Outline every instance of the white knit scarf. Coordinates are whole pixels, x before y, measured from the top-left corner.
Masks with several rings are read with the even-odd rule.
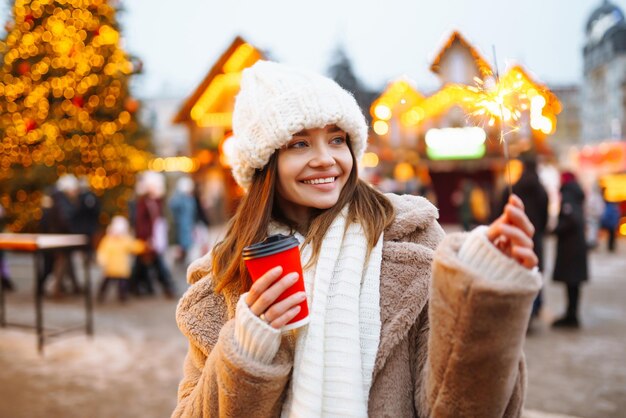
[[[380,337],[379,283],[382,254],[382,233],[367,259],[367,239],[360,224],[351,223],[345,231],[347,211],[346,206],[332,223],[322,242],[319,258],[315,265],[304,272],[305,284],[310,313],[310,323],[298,330],[297,335],[292,379],[282,411],[282,417],[367,417],[368,396],[372,381],[372,374]],[[311,249],[309,245],[300,251],[303,267],[311,256]],[[287,232],[284,227],[273,224],[270,228],[270,233]],[[302,245],[304,237],[296,232],[296,236]]]

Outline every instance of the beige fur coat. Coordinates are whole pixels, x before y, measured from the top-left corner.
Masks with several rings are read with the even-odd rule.
[[[466,234],[452,234],[446,237],[436,220],[438,211],[426,199],[410,196],[387,195],[395,207],[397,219],[385,232],[380,283],[381,333],[368,407],[370,417],[515,417],[521,414],[526,381],[522,347],[532,301],[541,285],[538,276],[524,283],[510,283],[484,279],[483,272],[474,270],[463,264],[457,255]],[[174,417],[279,417],[291,372],[294,348],[294,337],[284,336],[278,353],[270,365],[256,363],[238,354],[234,337],[234,312],[239,295],[213,293],[209,257],[205,256],[190,265],[187,278],[192,285],[181,299],[177,311],[177,322],[182,332],[190,341]]]

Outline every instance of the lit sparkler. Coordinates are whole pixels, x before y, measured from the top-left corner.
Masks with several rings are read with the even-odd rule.
[[[488,125],[493,126],[497,118],[510,126],[511,130],[505,133],[505,135],[518,129],[517,123],[519,122],[521,115],[519,107],[521,101],[525,101],[527,97],[525,93],[514,86],[509,85],[500,80],[497,74],[487,74],[484,80],[478,77],[474,77],[475,86],[470,86],[466,88],[474,94],[465,99],[472,102],[472,106],[475,110],[471,113],[476,116],[489,116]]]
[[[471,115],[489,118],[487,124],[492,127],[499,118],[500,135],[499,139],[502,144],[507,165],[507,171],[509,194],[512,194],[512,185],[510,169],[510,158],[508,144],[505,136],[518,130],[521,113],[520,108],[524,109],[527,105],[521,103],[529,101],[523,87],[523,82],[518,80],[500,79],[499,75],[494,46],[493,50],[495,73],[488,71],[483,75],[484,79],[474,77],[475,86],[466,87],[472,94],[465,99],[470,102],[470,108],[474,109]],[[505,132],[505,126],[509,127],[509,131]]]

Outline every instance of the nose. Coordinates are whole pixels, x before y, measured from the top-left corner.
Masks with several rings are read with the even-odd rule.
[[[335,165],[335,159],[331,152],[331,150],[327,147],[322,145],[322,146],[315,147],[315,153],[313,157],[309,163],[310,166],[316,168],[323,168]]]

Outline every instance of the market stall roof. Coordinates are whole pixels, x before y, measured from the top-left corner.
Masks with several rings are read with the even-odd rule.
[[[416,105],[424,100],[424,96],[416,89],[414,81],[404,76],[390,82],[385,89],[377,99],[373,101],[370,107],[370,114],[376,119],[388,120],[397,106],[408,107]]]
[[[470,52],[478,69],[481,74],[492,74],[492,69],[487,60],[485,60],[482,56],[458,31],[454,31],[449,37],[433,61],[430,67],[431,71],[439,75],[441,68],[441,62],[451,49],[455,43],[459,43]]]
[[[537,81],[522,65],[518,64],[513,66],[509,69],[504,77],[509,77],[513,79],[518,78],[522,78],[542,94],[546,100],[547,104],[551,106],[555,114],[559,114],[562,111],[560,102],[555,94],[544,84]]]
[[[174,118],[172,123],[186,123],[194,120],[201,125],[203,121],[209,124],[214,120],[223,119],[223,123],[230,123],[230,117],[233,109],[228,109],[239,89],[239,80],[243,69],[250,66],[260,59],[264,58],[264,54],[258,49],[248,43],[241,37],[237,36],[212,67],[208,74],[194,91],[185,101]]]
[[[424,96],[414,88],[414,82],[401,78],[390,83],[385,90],[372,104],[370,112],[373,117],[373,128],[378,135],[386,135],[389,131],[388,123],[395,115],[405,127],[415,127],[430,119],[435,118],[455,107],[461,108],[466,114],[484,118],[491,127],[496,119],[517,120],[524,111],[529,113],[530,126],[537,134],[548,135],[553,133],[556,127],[556,115],[561,112],[561,104],[555,94],[550,91],[547,86],[536,81],[529,71],[520,65],[515,65],[507,69],[496,82],[492,76],[491,68],[472,45],[456,30],[449,38],[431,66],[431,70],[443,76],[446,71],[451,74],[459,71],[448,71],[450,65],[475,66],[476,72],[471,69],[462,74],[467,80],[463,82],[445,81],[441,88],[428,96]],[[446,60],[447,54],[455,54],[466,59]],[[474,72],[473,79],[469,77]]]

